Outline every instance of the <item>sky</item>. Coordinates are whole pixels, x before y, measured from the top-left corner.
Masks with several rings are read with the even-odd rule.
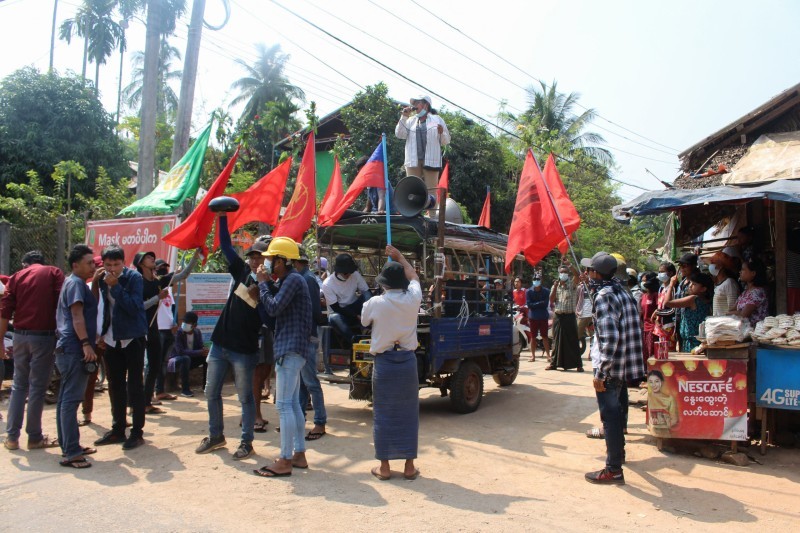
[[[587,130],[601,134],[616,160],[621,199],[630,200],[647,190],[662,190],[664,185],[646,171],[669,183],[680,173],[677,154],[800,81],[800,41],[795,36],[800,17],[800,3],[789,0],[674,0],[666,3],[621,0],[523,1],[428,0],[231,0],[230,22],[218,32],[204,29],[191,131],[200,131],[215,108],[227,108],[236,94],[230,84],[246,74],[236,58],[251,64],[256,59],[255,43],[278,44],[290,57],[286,72],[291,82],[304,89],[308,102],[315,101],[321,117],[350,101],[361,88],[383,81],[394,98],[403,101],[420,94],[430,94],[435,107],[493,121],[503,103],[514,114],[527,108],[527,87],[556,81],[559,92],[580,94],[578,114],[591,107],[598,115]],[[0,78],[30,64],[44,71],[48,66],[54,0],[0,0]],[[105,109],[116,113],[120,58],[116,53],[101,68],[99,85]],[[58,72],[81,71],[82,43],[57,41],[53,61]],[[130,82],[130,53],[144,49],[144,25],[141,19],[133,21],[128,31],[128,51],[123,59],[123,86]],[[223,0],[207,0],[206,21],[217,25],[224,19]],[[80,0],[58,0],[57,23],[74,16]],[[187,11],[170,42],[184,52],[189,16]],[[330,37],[279,6],[287,8],[330,33]],[[356,48],[386,66],[382,66],[352,49]],[[231,115],[238,116],[241,108],[231,108]],[[93,64],[87,70],[94,77]]]

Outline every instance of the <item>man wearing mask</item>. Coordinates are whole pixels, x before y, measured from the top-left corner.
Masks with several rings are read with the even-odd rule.
[[[564,370],[576,368],[577,372],[584,372],[579,350],[577,318],[575,313],[577,298],[578,270],[564,262],[559,268],[559,278],[554,284],[550,294],[550,303],[554,308],[553,333],[554,338],[553,357],[552,363],[545,370],[555,370],[560,367]]]
[[[94,443],[98,446],[121,443],[126,451],[143,445],[144,409],[145,405],[143,379],[145,340],[148,328],[144,307],[142,276],[136,270],[125,267],[124,250],[116,245],[110,245],[104,249],[101,255],[103,266],[97,285],[93,284],[93,292],[98,284],[104,304],[103,329],[102,333],[106,347],[105,360],[107,366],[112,415],[112,429]],[[132,410],[132,426],[129,438],[125,439],[126,409],[129,404]]]
[[[344,253],[337,256],[334,263],[334,275],[329,277],[324,281],[322,289],[329,311],[328,319],[331,326],[340,335],[348,349],[352,343],[352,327],[360,327],[360,316],[363,305],[371,296],[367,283],[358,271],[357,262],[348,254]]]
[[[544,353],[548,361],[551,361],[550,345],[548,334],[550,290],[542,286],[542,280],[540,274],[534,277],[531,288],[526,291],[526,300],[528,309],[530,324],[530,334],[532,339],[531,350],[531,362],[535,361],[535,352],[536,350],[535,341],[537,334],[541,336]]]
[[[255,411],[253,391],[253,372],[258,360],[259,334],[263,320],[257,308],[259,303],[256,270],[263,262],[258,253],[248,251],[246,261],[239,257],[231,242],[226,215],[222,213],[217,217],[220,239],[220,247],[228,263],[228,268],[232,281],[230,293],[212,334],[212,345],[207,358],[207,371],[206,394],[209,417],[209,436],[205,437],[194,452],[204,454],[226,446],[223,419],[223,407],[221,395],[225,376],[232,369],[238,397],[241,407],[241,441],[233,456],[233,460],[242,460],[253,455]]]

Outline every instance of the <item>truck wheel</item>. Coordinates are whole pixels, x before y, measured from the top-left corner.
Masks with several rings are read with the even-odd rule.
[[[493,374],[493,378],[496,383],[500,386],[509,386],[513,384],[518,374],[520,359],[518,354],[513,359],[513,370],[509,371],[502,370],[499,372]]]
[[[481,403],[483,391],[483,374],[479,366],[474,361],[464,361],[454,375],[452,379],[450,395],[452,409],[457,412],[464,414],[476,411]]]

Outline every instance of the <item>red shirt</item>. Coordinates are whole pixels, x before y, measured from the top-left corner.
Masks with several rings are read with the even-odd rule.
[[[0,317],[9,320],[13,318],[15,330],[56,331],[56,312],[59,295],[64,279],[64,273],[57,267],[34,264],[10,276],[0,307]]]
[[[515,305],[522,307],[526,306],[526,289],[522,288],[520,289],[515,289],[512,291],[513,295],[513,300]]]

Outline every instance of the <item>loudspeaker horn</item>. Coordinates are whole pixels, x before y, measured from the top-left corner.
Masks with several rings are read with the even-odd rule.
[[[410,218],[419,215],[423,210],[435,208],[436,203],[435,196],[429,193],[422,179],[415,176],[407,176],[398,182],[394,192],[395,196],[394,200],[398,211],[402,216]]]

